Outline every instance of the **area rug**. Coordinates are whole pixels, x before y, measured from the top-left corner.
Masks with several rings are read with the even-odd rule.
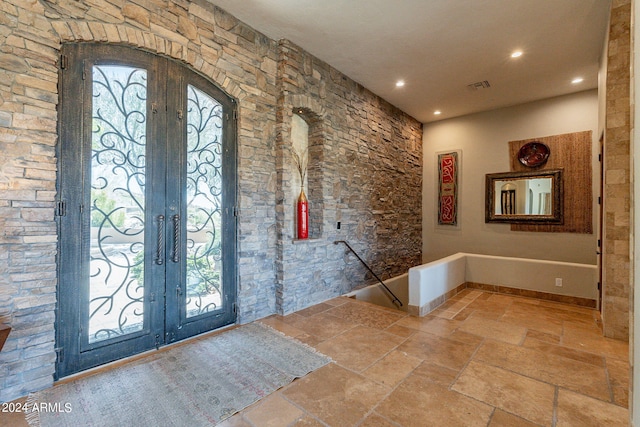
[[[252,323],[214,336],[174,347],[129,364],[41,391],[31,395],[27,401],[27,421],[32,426],[83,426],[210,426],[216,424],[287,384],[329,363],[330,359],[311,348],[260,323]]]

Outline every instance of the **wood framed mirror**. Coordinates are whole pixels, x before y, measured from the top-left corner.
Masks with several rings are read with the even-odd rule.
[[[545,224],[563,224],[563,182],[561,169],[536,171],[496,173],[486,175],[485,222]]]

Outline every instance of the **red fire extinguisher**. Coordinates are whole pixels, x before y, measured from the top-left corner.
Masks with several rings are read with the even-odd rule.
[[[297,202],[297,235],[298,239],[308,239],[309,214],[308,205],[308,201],[305,194],[303,189],[301,189],[301,192]]]

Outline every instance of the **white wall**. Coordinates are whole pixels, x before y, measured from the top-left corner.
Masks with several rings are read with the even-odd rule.
[[[466,270],[465,281],[486,284],[493,284],[517,289],[532,290],[552,294],[575,297],[597,301],[599,297],[597,289],[598,271],[596,265],[526,259],[522,258],[502,257],[467,254],[466,259]],[[563,285],[557,286],[556,279],[561,279]]]
[[[552,260],[596,265],[596,234],[556,233],[511,232],[509,224],[485,224],[485,173],[508,172],[510,168],[508,141],[518,140],[591,130],[593,135],[592,159],[594,200],[593,230],[596,230],[596,221],[598,210],[597,201],[599,185],[598,148],[598,98],[597,89],[477,114],[425,124],[423,142],[423,262],[429,262],[458,252]],[[437,226],[437,152],[462,150],[458,219],[459,227]]]
[[[503,286],[516,289],[532,290],[552,294],[582,298],[597,301],[598,297],[597,286],[597,266],[583,264],[526,259],[520,258],[458,253],[453,255],[408,269],[409,305],[417,308],[420,313],[434,301],[466,282],[472,282],[480,284]],[[562,279],[562,287],[555,286],[558,278]]]

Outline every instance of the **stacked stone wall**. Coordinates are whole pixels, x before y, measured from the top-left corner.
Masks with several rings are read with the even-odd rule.
[[[289,41],[283,40],[280,44],[279,58],[278,145],[278,209],[277,213],[279,261],[278,266],[278,304],[280,312],[287,313],[298,310],[316,302],[377,281],[342,244],[334,244],[338,239],[347,241],[382,280],[406,273],[409,267],[421,264],[422,125],[332,67],[314,57]],[[316,146],[310,150],[310,165],[316,164],[322,172],[319,192],[309,187],[310,209],[322,209],[322,223],[308,241],[298,241],[293,231],[295,222],[294,201],[289,199],[292,178],[297,172],[290,158],[292,114],[301,114],[310,124]],[[314,200],[313,195],[322,194],[322,200]]]
[[[238,322],[245,323],[275,312],[275,132],[277,43],[260,34],[223,11],[204,1],[159,0],[136,2],[16,1],[10,0],[0,3],[0,228],[0,321],[10,324],[13,329],[0,356],[0,400],[5,401],[51,385],[55,368],[56,249],[57,239],[54,213],[56,192],[57,92],[59,51],[62,43],[85,41],[123,44],[170,57],[186,63],[238,100],[238,177],[239,181],[238,256]]]
[[[420,261],[421,125],[341,74],[292,44],[271,40],[205,0],[143,0],[132,2],[97,0],[82,2],[67,0],[3,0],[0,5],[0,319],[14,328],[0,355],[0,401],[6,401],[52,385],[55,366],[55,331],[57,234],[55,213],[56,197],[58,70],[61,43],[85,41],[124,44],[182,61],[212,81],[238,101],[238,323],[245,323],[278,312],[289,312],[337,295],[369,280],[357,262],[332,242],[336,237],[351,241],[383,276],[391,277]],[[305,107],[320,123],[312,139],[322,140],[319,181],[322,198],[311,205],[324,210],[313,243],[292,244],[292,209],[281,192],[290,184],[291,160],[283,155],[283,144],[288,143],[287,125],[293,106]],[[342,230],[336,231],[336,221],[342,221]]]

